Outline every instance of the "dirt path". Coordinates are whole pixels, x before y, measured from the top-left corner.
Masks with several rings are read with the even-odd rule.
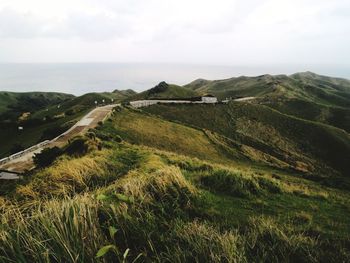
[[[68,141],[70,139],[77,135],[84,133],[89,129],[97,126],[99,122],[104,120],[111,112],[113,108],[120,104],[114,104],[96,108],[91,111],[86,115],[78,122],[68,130],[59,136],[50,141],[48,144],[33,151],[28,152],[19,157],[9,161],[4,164],[0,165],[0,169],[20,173],[30,170],[34,168],[33,157],[35,154],[41,152],[44,148],[57,146],[61,146],[65,145]],[[9,179],[9,174],[5,174],[4,172],[0,172],[0,179]]]

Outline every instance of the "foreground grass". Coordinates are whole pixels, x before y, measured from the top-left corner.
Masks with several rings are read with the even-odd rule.
[[[349,194],[320,186],[314,183],[280,174],[258,173],[248,169],[237,169],[167,152],[122,143],[104,142],[103,150],[95,150],[82,157],[61,156],[52,166],[35,172],[32,176],[0,196],[0,262],[285,262],[344,262],[350,260],[349,241],[350,225],[347,219],[350,215],[350,208],[347,202]]]

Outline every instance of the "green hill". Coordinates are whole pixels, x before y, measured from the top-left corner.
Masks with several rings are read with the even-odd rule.
[[[69,125],[94,106],[95,102],[157,98],[184,98],[210,92],[222,98],[252,96],[257,98],[249,101],[209,104],[161,104],[143,108],[117,107],[105,122],[70,142],[60,150],[49,150],[57,156],[51,165],[37,168],[26,174],[22,180],[0,182],[0,262],[250,262],[350,262],[350,186],[349,81],[306,72],[290,75],[243,77],[217,81],[197,80],[184,87],[169,85],[163,82],[152,89],[139,94],[131,92],[93,93],[63,101],[32,113],[24,123],[34,125],[38,134],[27,133],[26,142],[44,135],[43,125],[61,127]],[[14,130],[1,143],[0,151],[13,138]],[[39,159],[52,158],[47,152],[39,155]]]
[[[34,92],[18,93],[12,92],[0,91],[0,115],[3,115],[5,113],[9,116],[17,114],[24,112],[31,112],[39,110],[49,105],[58,103],[74,98],[74,96],[69,94],[50,92]]]
[[[79,140],[88,146],[89,152],[82,154],[64,152],[50,167],[37,169],[22,181],[0,185],[0,212],[1,216],[0,243],[0,257],[2,262],[60,262],[64,261],[81,262],[251,262],[348,262],[350,258],[349,242],[350,224],[349,192],[330,188],[313,181],[303,179],[298,173],[258,166],[254,166],[254,162],[240,163],[210,138],[204,130],[164,120],[141,111],[119,108],[108,121]]]
[[[137,94],[137,92],[135,92],[135,91],[131,89],[126,89],[128,90],[114,90],[113,93],[117,94],[121,100],[123,99],[127,99],[127,98]]]
[[[331,125],[345,130],[350,132],[350,80],[322,76],[309,72],[297,73],[289,76],[283,75],[265,75],[254,77],[242,77],[211,81],[200,79],[184,86],[200,93],[210,93],[216,95],[219,99],[249,97],[256,97],[255,102],[266,105],[286,114],[305,119]]]
[[[96,106],[95,101],[100,105],[108,103],[112,103],[112,98],[114,103],[120,102],[126,98],[130,91],[120,93],[116,92],[112,93],[108,92],[100,93],[91,93],[76,97],[70,95],[55,93],[0,93],[0,105],[8,104],[13,106],[2,107],[5,109],[0,116],[0,123],[1,127],[0,132],[0,158],[4,157],[28,147],[46,139],[52,139],[66,130],[70,127],[91,109]],[[21,115],[27,112],[31,113],[22,120]],[[18,132],[18,126],[24,127],[24,130]]]
[[[200,79],[183,86],[201,93],[211,93],[222,99],[229,97],[236,98],[254,96],[263,99],[302,99],[307,101],[334,106],[345,107],[350,107],[350,81],[343,79],[322,76],[309,72],[297,73],[289,76],[285,75],[263,75],[255,77],[246,77],[244,76],[222,80],[209,81]]]
[[[189,98],[193,97],[198,96],[197,92],[192,90],[185,87],[177,86],[179,85],[168,84],[165,82],[160,82],[158,85],[150,89],[143,92],[137,94],[128,98],[128,100],[132,100],[153,99],[170,99]]]
[[[350,157],[350,135],[344,131],[331,126],[327,126],[316,122],[309,121],[283,114],[263,105],[249,103],[233,102],[226,105],[224,104],[218,105],[155,105],[144,109],[145,111],[162,116],[167,119],[176,121],[197,127],[207,129],[218,133],[230,139],[242,149],[247,151],[251,151],[251,155],[256,155],[256,159],[263,159],[269,158],[273,160],[277,159],[289,167],[294,169],[311,173],[317,176],[332,174],[335,169],[347,177],[350,170],[349,165],[347,161]]]

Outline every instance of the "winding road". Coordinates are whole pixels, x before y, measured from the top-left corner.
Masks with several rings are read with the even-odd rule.
[[[112,111],[112,109],[121,104],[113,104],[95,108],[87,114],[78,122],[65,132],[57,137],[51,140],[44,143],[40,143],[38,148],[32,146],[29,151],[24,150],[22,154],[18,154],[14,157],[4,161],[0,166],[0,179],[17,179],[21,176],[17,175],[34,168],[35,166],[33,161],[33,157],[36,153],[40,153],[44,148],[58,146],[62,146],[66,144],[68,140],[79,134],[85,133],[88,129],[96,127],[100,121],[102,121],[107,118]]]

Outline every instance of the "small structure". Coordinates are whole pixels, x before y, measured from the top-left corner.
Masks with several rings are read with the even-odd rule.
[[[205,95],[200,97],[182,98],[169,98],[171,99],[163,98],[153,99],[143,100],[131,101],[129,102],[132,107],[136,108],[145,107],[157,104],[214,104],[218,102],[217,98],[215,96],[211,95]]]
[[[205,95],[201,97],[201,101],[204,103],[217,103],[218,101],[216,97],[210,94],[205,94]]]
[[[16,180],[21,178],[22,176],[18,173],[10,171],[2,170],[0,170],[0,180]]]

